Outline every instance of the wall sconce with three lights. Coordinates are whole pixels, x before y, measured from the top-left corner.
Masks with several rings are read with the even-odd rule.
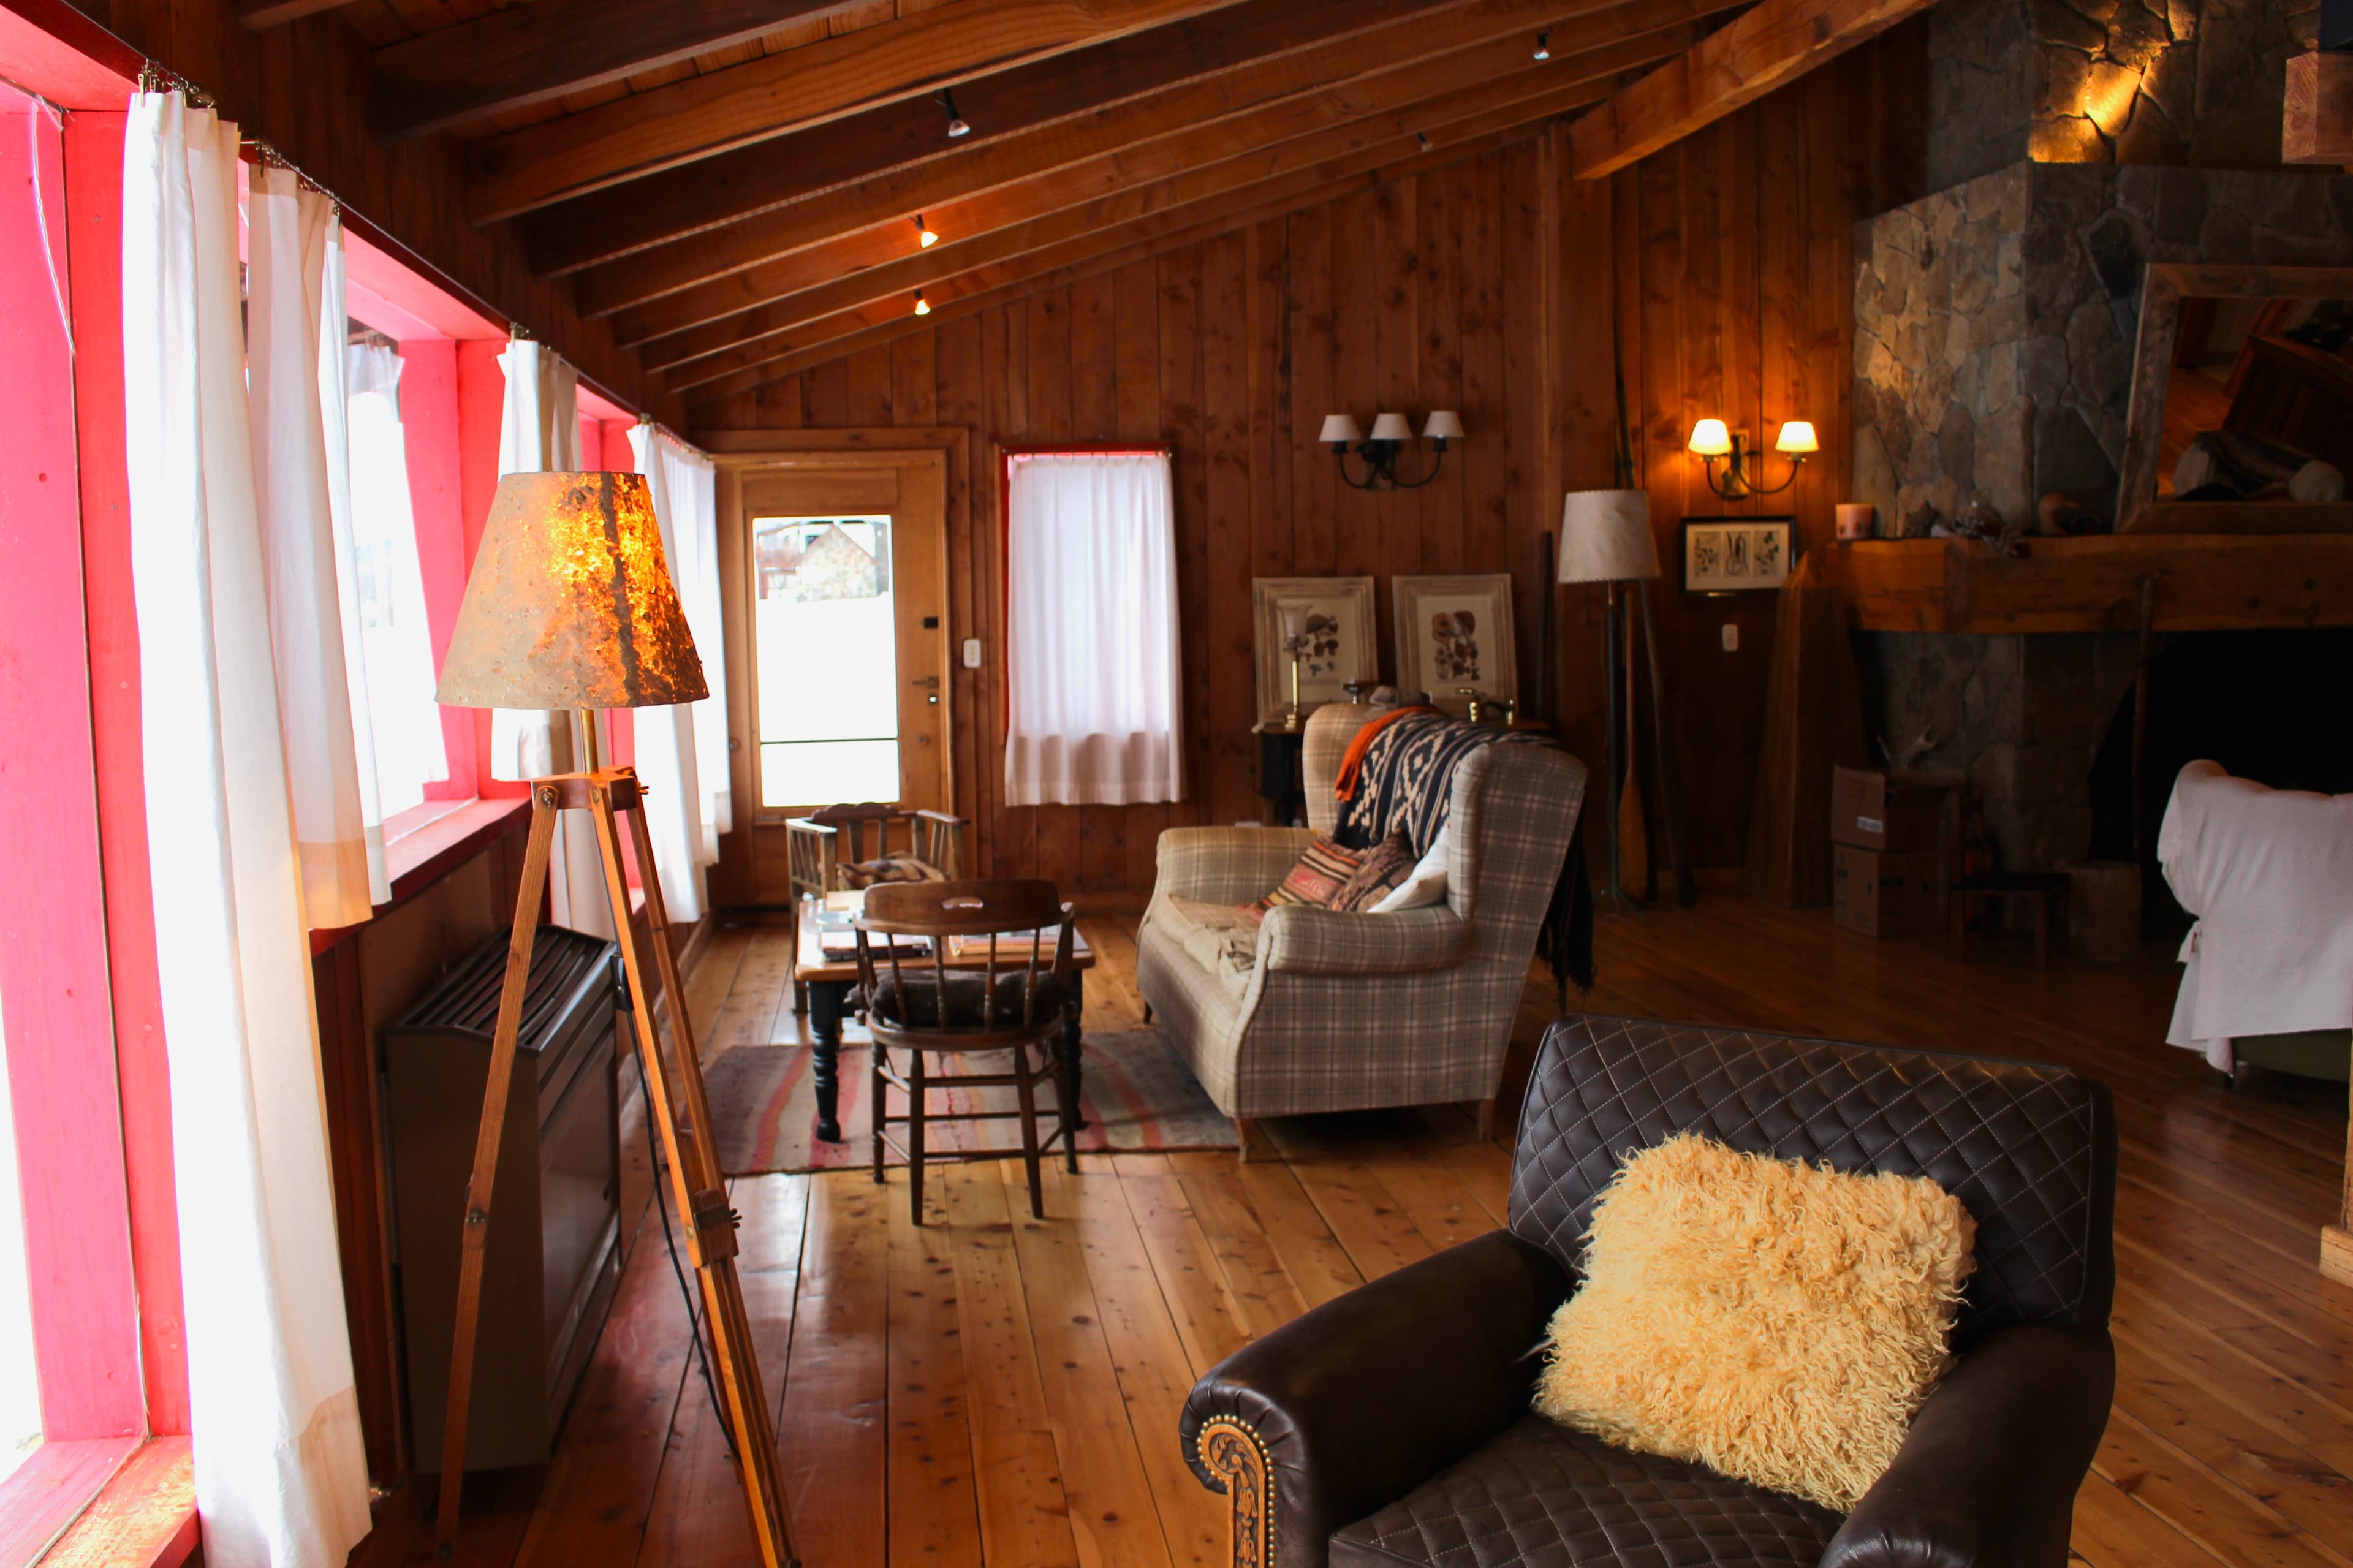
[[[1431,442],[1437,455],[1426,474],[1413,480],[1401,478],[1397,468],[1400,449],[1416,439],[1404,415],[1388,411],[1377,416],[1369,438],[1349,414],[1326,415],[1318,439],[1334,451],[1343,482],[1361,490],[1406,489],[1419,488],[1434,480],[1440,469],[1450,442],[1466,438],[1458,412],[1434,409],[1427,416],[1421,436]],[[1350,476],[1347,458],[1352,450],[1362,460],[1366,473],[1361,480]]]
[[[1722,418],[1708,417],[1696,421],[1687,444],[1689,451],[1703,458],[1708,487],[1725,500],[1773,494],[1791,487],[1806,458],[1820,449],[1812,422],[1794,419],[1782,423],[1772,448],[1788,458],[1788,473],[1779,484],[1763,484],[1763,459],[1746,446],[1745,432],[1731,431]],[[1721,478],[1716,471],[1719,460],[1725,466]]]

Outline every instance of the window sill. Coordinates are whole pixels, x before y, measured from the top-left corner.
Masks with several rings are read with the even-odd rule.
[[[185,1436],[153,1438],[132,1454],[95,1499],[39,1562],[44,1568],[176,1568],[195,1556],[200,1539],[194,1493],[190,1441]]]
[[[473,800],[460,803],[431,803],[401,815],[386,826],[399,833],[386,844],[387,872],[392,898],[374,910],[371,920],[408,900],[501,837],[526,829],[533,803],[528,796]],[[363,922],[352,926],[311,931],[311,952],[317,955],[365,928]]]
[[[177,1568],[194,1554],[198,1542],[189,1440],[183,1436],[145,1441],[126,1437],[47,1442],[0,1485],[0,1563],[14,1568],[37,1562],[49,1568]]]

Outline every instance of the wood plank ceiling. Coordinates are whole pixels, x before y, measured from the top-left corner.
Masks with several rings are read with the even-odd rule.
[[[933,313],[970,311],[1057,279],[1117,265],[1312,204],[1335,184],[1466,156],[1591,109],[1662,64],[1651,96],[1580,126],[1616,162],[1708,117],[1709,100],[1742,100],[1744,75],[1803,68],[1926,0],[238,0],[240,16],[257,30],[336,8],[375,50],[369,126],[385,140],[447,133],[462,139],[469,219],[521,226],[535,272],[569,278],[582,313],[605,317],[669,388],[702,401],[741,391],[915,324],[919,299]]]

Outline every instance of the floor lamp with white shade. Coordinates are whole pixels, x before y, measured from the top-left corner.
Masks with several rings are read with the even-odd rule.
[[[1641,489],[1614,489],[1568,492],[1564,503],[1556,579],[1559,584],[1604,584],[1607,591],[1604,633],[1606,705],[1606,786],[1603,792],[1609,838],[1608,894],[1624,909],[1639,901],[1623,887],[1620,867],[1620,691],[1624,692],[1627,760],[1631,765],[1634,710],[1631,668],[1632,594],[1622,595],[1626,611],[1621,622],[1620,584],[1636,584],[1644,600],[1643,627],[1647,642],[1652,685],[1654,739],[1663,757],[1663,729],[1659,713],[1660,676],[1655,637],[1648,613],[1647,586],[1662,571],[1651,526],[1648,492]],[[1670,855],[1679,872],[1684,872],[1679,829],[1671,806],[1668,820]]]

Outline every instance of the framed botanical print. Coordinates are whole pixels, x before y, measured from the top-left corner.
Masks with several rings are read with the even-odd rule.
[[[1398,686],[1401,691],[1427,690],[1440,709],[1459,715],[1467,710],[1466,689],[1484,698],[1516,697],[1516,662],[1513,614],[1513,580],[1509,574],[1435,576],[1398,576],[1391,579],[1398,658]]]
[[[1304,711],[1344,698],[1348,682],[1374,683],[1377,679],[1374,577],[1256,578],[1252,586],[1259,721],[1262,723],[1282,724],[1293,701],[1292,662],[1286,626],[1295,626],[1303,640],[1298,665],[1298,703]]]
[[[1791,516],[1715,517],[1683,519],[1683,588],[1689,593],[1717,594],[1781,588],[1791,573],[1796,542]]]

